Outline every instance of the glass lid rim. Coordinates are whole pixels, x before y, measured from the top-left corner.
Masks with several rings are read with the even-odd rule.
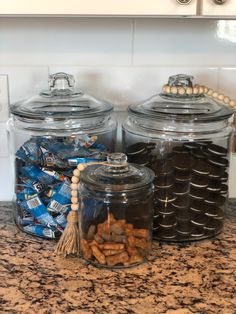
[[[81,119],[85,118],[94,117],[98,117],[104,115],[108,115],[114,110],[114,106],[110,103],[106,101],[99,103],[93,108],[88,108],[87,110],[81,111],[68,111],[64,110],[60,111],[41,111],[23,110],[25,109],[29,109],[28,105],[24,107],[24,105],[25,101],[19,101],[14,103],[9,106],[9,110],[12,115],[17,116],[23,118],[28,118],[38,120],[36,119],[43,120],[51,117],[60,118],[64,118],[65,120],[69,118]],[[68,110],[71,107],[66,104],[66,101],[63,105],[64,108],[68,106]],[[53,103],[48,103],[48,107],[52,106],[53,108]],[[79,109],[79,104],[78,107]]]
[[[89,174],[89,170],[91,171],[97,169],[106,167],[107,166],[96,164],[98,165],[92,165],[88,167],[83,171],[81,173],[80,182],[85,184],[86,186],[90,187],[90,186],[94,187],[98,191],[102,192],[106,192],[119,193],[129,191],[133,191],[144,188],[152,184],[153,181],[155,176],[154,172],[150,169],[149,168],[132,163],[128,163],[139,171],[144,170],[146,174],[145,179],[142,180],[137,183],[131,184],[119,184],[115,186],[117,186],[121,187],[118,189],[113,189],[111,188],[116,185],[107,184],[102,184],[99,182],[93,179],[91,175],[87,175]],[[105,186],[110,188],[102,189],[102,186]],[[127,187],[130,186],[130,188]]]
[[[173,120],[185,122],[203,122],[210,121],[214,122],[215,121],[226,120],[232,116],[234,112],[232,109],[218,102],[214,103],[219,106],[219,111],[215,112],[205,113],[203,112],[198,114],[194,113],[180,113],[176,112],[176,113],[165,111],[167,112],[158,112],[152,109],[150,105],[159,103],[168,104],[175,103],[181,105],[186,105],[188,100],[191,100],[191,98],[182,98],[180,97],[176,98],[162,98],[162,94],[157,94],[143,102],[136,103],[128,105],[128,113],[131,115],[139,118],[157,120],[164,120],[169,121]],[[197,99],[192,97],[192,105],[197,107],[198,103],[193,101]],[[153,98],[158,96],[161,99],[163,99],[163,102],[157,100],[153,100]],[[208,101],[206,104],[211,104],[211,102],[213,106],[212,100],[205,97]],[[181,100],[187,101],[181,104]],[[203,98],[197,98],[202,100]],[[147,108],[148,105],[151,108]],[[171,101],[167,102],[168,99]]]

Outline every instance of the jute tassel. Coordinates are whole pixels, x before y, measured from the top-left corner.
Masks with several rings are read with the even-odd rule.
[[[105,162],[92,162],[90,163],[82,164],[82,163],[77,166],[73,173],[74,174],[71,180],[72,181],[71,186],[71,210],[67,217],[67,225],[56,246],[55,251],[56,254],[66,256],[72,254],[79,254],[79,217],[78,213],[79,205],[78,194],[79,182],[80,172],[84,170],[88,165],[101,164],[108,164]]]
[[[72,210],[68,213],[67,220],[67,225],[62,235],[61,236],[59,241],[56,246],[55,251],[56,254],[66,256],[70,254],[78,254],[79,252],[79,237],[78,216],[78,211]]]

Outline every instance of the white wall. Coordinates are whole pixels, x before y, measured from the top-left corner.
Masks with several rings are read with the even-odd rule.
[[[10,98],[11,102],[30,96],[47,87],[47,74],[57,71],[66,71],[75,75],[81,89],[96,96],[114,102],[117,111],[126,109],[128,103],[146,98],[159,91],[161,87],[167,80],[169,75],[177,73],[188,73],[196,76],[196,81],[220,90],[236,99],[236,21],[201,20],[189,19],[154,19],[81,18],[0,18],[0,74],[9,74]],[[0,200],[7,200],[11,198],[9,172],[9,162],[6,156],[6,144],[1,140],[0,147],[0,165],[1,181]],[[0,132],[4,132],[5,124],[0,123]],[[236,198],[236,185],[233,192]]]

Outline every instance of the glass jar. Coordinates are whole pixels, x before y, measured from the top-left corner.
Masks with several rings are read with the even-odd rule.
[[[113,108],[110,104],[96,100],[80,91],[74,89],[74,77],[65,73],[57,73],[49,76],[49,89],[27,100],[16,103],[10,106],[11,116],[8,122],[8,128],[10,132],[10,149],[12,161],[14,165],[14,217],[17,224],[22,230],[31,234],[47,238],[54,238],[60,235],[66,224],[66,217],[69,210],[71,201],[70,190],[70,180],[73,170],[80,162],[98,161],[105,160],[108,152],[112,152],[114,148],[116,132],[116,122],[111,119],[111,113]]]
[[[119,153],[113,153],[108,158],[108,163],[105,165],[91,165],[81,172],[79,192],[80,202],[80,212],[79,216],[80,228],[80,244],[81,254],[83,258],[97,266],[112,267],[126,267],[136,265],[144,261],[150,252],[151,246],[152,225],[153,211],[153,187],[152,182],[154,178],[154,173],[148,168],[136,165],[128,164],[126,155]]]
[[[165,93],[154,96],[143,103],[130,105],[128,110],[129,114],[123,125],[123,145],[129,161],[149,167],[155,172],[155,177],[153,238],[163,241],[188,241],[204,239],[216,235],[221,231],[223,224],[224,212],[227,205],[228,189],[229,150],[231,134],[231,128],[229,120],[233,113],[231,109],[209,98],[203,94],[193,94],[193,78],[185,75],[177,75],[169,78],[168,84],[173,92]],[[181,94],[177,93],[181,87]]]

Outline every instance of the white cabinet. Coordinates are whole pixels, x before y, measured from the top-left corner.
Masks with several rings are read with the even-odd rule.
[[[0,15],[26,15],[34,15],[45,16],[49,15],[66,16],[187,16],[196,15],[197,9],[197,0],[39,0],[0,0]],[[179,4],[182,2],[190,2],[186,4]]]
[[[223,4],[216,4],[217,0],[202,0],[202,15],[205,16],[212,16],[227,17],[231,17],[235,18],[236,16],[236,0],[225,0]],[[222,2],[219,0],[218,0],[218,1]]]

